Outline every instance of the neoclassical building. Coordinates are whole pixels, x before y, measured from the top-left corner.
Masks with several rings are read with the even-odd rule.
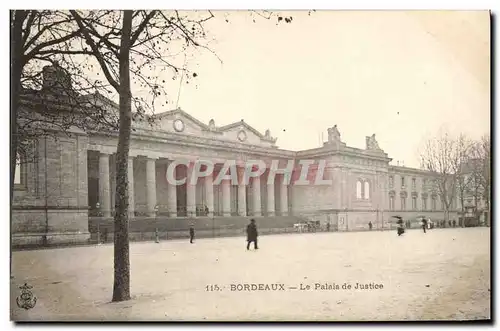
[[[416,169],[390,165],[391,159],[378,145],[375,135],[367,136],[365,149],[350,147],[343,141],[338,126],[328,127],[328,138],[321,148],[298,151],[279,149],[269,130],[263,134],[243,120],[219,126],[212,119],[207,125],[179,108],[156,115],[154,121],[134,121],[128,164],[129,197],[131,224],[140,229],[141,223],[153,219],[159,224],[185,224],[186,228],[194,220],[207,220],[244,224],[250,216],[257,219],[261,227],[288,226],[305,219],[329,222],[337,231],[349,231],[367,228],[367,224],[371,221],[375,228],[390,228],[391,215],[399,215],[412,220],[422,214],[433,219],[443,219],[443,208],[437,194],[432,190],[430,173]],[[45,240],[51,242],[66,242],[85,241],[89,239],[93,221],[112,221],[115,195],[115,157],[118,134],[99,130],[86,132],[72,127],[69,135],[55,130],[54,134],[40,139],[33,147],[34,158],[18,166],[12,209],[13,244],[36,243]],[[166,181],[166,172],[170,163],[180,159],[196,160],[200,159],[211,160],[217,167],[229,160],[262,160],[269,165],[273,159],[285,163],[292,159],[297,165],[300,160],[326,160],[325,179],[331,180],[331,185],[301,185],[287,184],[282,175],[277,175],[273,183],[267,183],[267,172],[247,184],[225,181],[213,186],[214,176],[202,177],[195,184],[171,185]],[[175,168],[177,178],[190,177],[192,168],[180,165]],[[99,96],[111,111],[117,111],[117,105]]]

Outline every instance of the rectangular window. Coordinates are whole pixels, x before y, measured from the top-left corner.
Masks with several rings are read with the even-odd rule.
[[[394,178],[395,177],[391,176],[389,178],[389,186],[391,189],[394,185]]]
[[[406,210],[406,198],[401,198],[401,210],[404,210],[402,211]]]
[[[432,209],[434,212],[437,208],[437,200],[434,196],[432,199]]]
[[[417,199],[416,197],[412,197],[412,208],[413,210],[417,210]]]
[[[26,176],[27,166],[25,157],[23,157],[23,155],[18,153],[17,155],[16,166],[14,177],[14,188],[17,189],[23,189],[26,185]]]
[[[412,188],[415,189],[416,187],[416,178],[412,178]]]
[[[394,210],[394,197],[392,196],[390,196],[389,201],[390,207],[389,205],[390,210]]]
[[[401,187],[404,188],[405,186],[405,178],[403,175],[401,178]]]
[[[14,178],[14,184],[16,184],[20,185],[21,183],[21,176],[20,171],[21,173],[21,167],[19,163],[16,163],[16,168]]]
[[[426,179],[423,179],[422,184],[422,190],[425,190],[426,189],[427,181]]]
[[[426,198],[422,198],[422,210],[427,210],[427,200]]]

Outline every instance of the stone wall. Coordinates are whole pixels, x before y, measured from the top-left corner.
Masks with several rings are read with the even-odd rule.
[[[22,187],[15,187],[12,207],[12,221],[13,245],[45,241],[85,241],[89,238],[88,225],[88,198],[87,175],[87,136],[74,133],[71,137],[63,136],[52,138],[42,139],[36,145],[33,152],[35,157],[30,159],[27,165],[27,179]]]

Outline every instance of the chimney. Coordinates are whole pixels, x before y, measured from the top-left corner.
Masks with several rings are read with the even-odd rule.
[[[72,88],[71,80],[71,76],[61,67],[55,61],[54,65],[45,66],[43,69],[43,90],[48,90],[52,92],[58,93],[62,93],[67,94]]]

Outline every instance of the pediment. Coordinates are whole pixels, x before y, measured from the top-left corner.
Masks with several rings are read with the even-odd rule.
[[[187,113],[180,109],[176,109],[176,110],[165,112],[154,116],[154,120],[153,129],[177,133],[185,134],[198,135],[202,135],[203,131],[208,131],[209,127],[205,124],[195,118]]]
[[[180,109],[176,109],[151,116],[148,120],[135,121],[133,125],[137,128],[170,132],[180,134],[184,134],[246,144],[270,147],[275,147],[276,138],[272,138],[268,129],[264,135],[251,126],[243,121],[243,120],[219,127],[215,126],[215,123],[212,119],[208,125],[202,122]]]
[[[264,135],[254,128],[242,120],[241,121],[232,123],[228,125],[218,128],[219,131],[222,132],[224,137],[231,140],[235,140],[242,143],[246,143],[254,145],[260,145],[264,144],[269,145],[273,145],[276,141],[276,139],[271,137],[269,131]]]

